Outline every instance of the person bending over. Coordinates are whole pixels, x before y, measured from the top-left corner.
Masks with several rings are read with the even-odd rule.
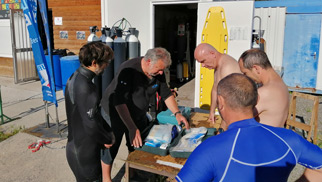
[[[238,62],[232,57],[226,54],[223,54],[217,51],[212,45],[205,43],[200,43],[196,48],[194,54],[195,58],[201,65],[203,67],[210,69],[214,69],[214,81],[211,93],[211,104],[210,108],[209,119],[208,120],[212,122],[214,125],[215,121],[215,110],[217,106],[217,86],[219,81],[226,76],[232,73],[241,73],[240,68],[239,70]],[[221,126],[224,130],[228,129],[224,122],[222,122]]]
[[[158,93],[164,101],[167,107],[175,116],[179,124],[183,122],[188,129],[189,125],[185,117],[181,114],[172,92],[166,83],[165,75],[163,73],[165,68],[169,67],[171,64],[171,60],[169,52],[161,47],[148,50],[144,57],[135,58],[124,62],[120,67],[117,74],[112,81],[104,93],[101,103],[103,110],[110,119],[112,128],[116,138],[115,144],[110,149],[110,155],[107,155],[103,161],[107,161],[106,168],[107,172],[106,176],[110,177],[112,163],[117,154],[124,134],[125,134],[129,152],[135,151],[133,147],[139,147],[143,145],[141,133],[147,130],[149,122],[146,114],[149,110],[150,99],[155,97],[157,90]]]
[[[282,79],[275,71],[272,67],[270,62],[265,52],[259,49],[251,49],[244,52],[239,59],[239,65],[242,72],[253,80],[261,86],[258,89],[258,93],[260,98],[254,110],[255,115],[257,120],[261,123],[277,127],[283,127],[287,119],[289,108],[289,94],[288,89]]]

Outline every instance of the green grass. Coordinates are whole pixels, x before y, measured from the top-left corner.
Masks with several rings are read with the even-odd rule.
[[[317,143],[317,144],[321,149],[322,147],[322,132],[318,132]]]
[[[7,133],[7,132],[0,131],[0,142],[5,140],[14,135],[18,133],[22,130],[23,130],[23,126],[22,128],[21,126],[17,128],[13,128],[10,132]]]
[[[317,144],[321,149],[322,147],[322,141],[320,140],[318,140]]]
[[[318,141],[318,145],[322,150],[322,141],[320,141],[319,143]]]

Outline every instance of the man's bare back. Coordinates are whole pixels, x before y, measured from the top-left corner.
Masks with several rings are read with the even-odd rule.
[[[289,101],[289,95],[287,87],[284,83],[280,77],[277,78],[264,85],[258,89],[259,97],[259,101],[257,105],[256,104],[256,108],[259,113],[259,122],[265,124],[277,127],[284,127],[284,125],[288,115]]]
[[[219,61],[218,60],[218,65],[217,69],[215,69],[214,77],[214,81],[212,90],[211,99],[211,105],[210,109],[209,120],[213,123],[215,123],[215,112],[214,112],[217,106],[217,86],[220,80],[229,75],[233,73],[241,73],[238,63],[235,59],[228,55],[224,54],[222,54],[222,55]],[[224,129],[225,131],[227,128],[227,127],[223,121],[220,127]]]
[[[230,74],[235,73],[241,73],[238,63],[234,58],[228,55],[224,54],[223,54],[219,61],[217,69],[215,69],[214,80],[214,84],[218,85],[219,81]]]

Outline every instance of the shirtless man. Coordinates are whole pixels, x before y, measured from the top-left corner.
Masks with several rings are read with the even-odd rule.
[[[214,81],[211,93],[211,103],[210,110],[209,119],[214,125],[215,119],[215,110],[217,106],[217,86],[220,80],[228,75],[232,73],[241,73],[237,61],[232,57],[226,54],[223,54],[217,51],[214,47],[209,44],[205,43],[200,43],[196,48],[194,54],[195,59],[202,65],[200,66],[210,69],[214,69]],[[225,131],[226,127],[224,124],[226,122],[222,122],[221,128],[222,127]]]
[[[240,70],[246,75],[262,86],[258,90],[259,96],[259,100],[256,106],[254,113],[257,120],[261,123],[277,127],[284,127],[288,115],[289,105],[289,94],[288,89],[282,79],[275,71],[272,67],[270,62],[265,52],[258,49],[251,49],[244,52],[239,59]]]

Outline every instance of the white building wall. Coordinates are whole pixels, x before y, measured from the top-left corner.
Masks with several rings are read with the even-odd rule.
[[[191,3],[197,3],[200,1],[187,1],[169,0],[165,1],[151,0],[142,0],[138,1],[128,0],[111,0],[107,1],[101,0],[105,2],[101,3],[104,7],[104,12],[102,12],[102,19],[102,26],[107,25],[105,26],[112,27],[114,23],[123,18],[127,19],[131,23],[132,27],[136,28],[139,32],[138,38],[141,44],[141,55],[144,55],[148,49],[152,48],[154,44],[154,37],[153,33],[154,29],[153,24],[154,26],[154,10],[153,6],[157,4],[168,4]]]
[[[109,0],[111,1],[107,1],[107,22],[106,22],[108,27],[112,27],[114,23],[123,18],[127,20],[131,23],[132,27],[135,27],[139,32],[138,40],[139,38],[141,45],[141,55],[145,55],[144,54],[148,48],[149,49],[152,45],[150,44],[151,34],[150,27],[151,17],[150,18],[151,13],[150,11],[151,1],[149,0],[139,1],[127,0]]]
[[[8,19],[2,19],[4,20],[0,20],[0,41],[1,39],[0,48],[0,57],[7,57],[12,58],[12,49],[10,25],[10,20]]]

